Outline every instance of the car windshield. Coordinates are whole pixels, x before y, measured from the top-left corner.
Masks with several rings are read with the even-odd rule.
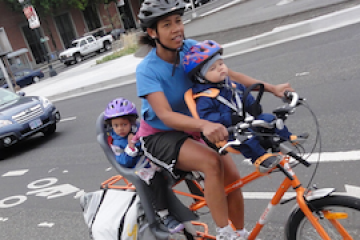
[[[20,96],[12,92],[5,89],[0,88],[0,105],[4,105],[15,100],[19,99],[20,97]]]

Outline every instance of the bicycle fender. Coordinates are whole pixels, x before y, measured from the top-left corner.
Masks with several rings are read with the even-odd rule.
[[[331,195],[335,192],[335,188],[320,188],[322,189],[318,189],[310,191],[305,197],[306,201],[312,201],[318,199],[325,198]],[[289,225],[293,218],[295,214],[299,209],[299,205],[296,203],[292,208],[290,211],[289,217],[287,218],[287,222],[284,230],[285,238],[286,239],[290,239],[288,238],[289,234]]]
[[[306,194],[305,198],[308,202],[309,201],[326,197],[330,195],[334,192],[335,192],[335,188],[323,188],[319,189],[313,190]]]

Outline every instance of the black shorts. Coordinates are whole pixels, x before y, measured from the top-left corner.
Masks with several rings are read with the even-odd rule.
[[[171,173],[173,177],[178,178],[182,175],[183,171],[176,169],[175,167],[178,157],[181,148],[183,144],[188,138],[193,138],[188,134],[183,132],[177,131],[170,131],[166,132],[160,132],[155,134],[140,138],[141,146],[145,156],[154,163],[159,166],[167,170]]]

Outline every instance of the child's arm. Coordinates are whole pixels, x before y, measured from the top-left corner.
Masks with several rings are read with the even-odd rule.
[[[137,148],[135,146],[135,142],[132,141],[134,137],[134,134],[132,133],[131,132],[128,136],[128,144],[129,148],[133,149]]]
[[[126,167],[130,168],[135,166],[138,160],[137,153],[137,151],[135,155],[134,152],[134,151],[129,148],[127,143],[127,139],[122,139],[124,140],[114,140],[112,146],[111,146],[116,156],[116,159],[118,163],[125,167]]]
[[[207,97],[199,97],[196,104],[197,106],[197,111],[201,119],[204,119],[212,122],[219,123],[223,124],[224,126],[228,127],[232,125],[232,111],[229,111],[225,105],[220,106],[215,102],[218,101],[218,100]]]

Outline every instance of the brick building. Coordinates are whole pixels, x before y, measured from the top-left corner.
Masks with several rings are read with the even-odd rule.
[[[89,6],[83,11],[76,9],[66,9],[58,10],[57,13],[46,17],[39,15],[41,25],[40,28],[33,29],[29,28],[29,24],[23,12],[13,12],[5,2],[0,0],[0,41],[5,38],[10,44],[12,52],[24,48],[28,49],[28,58],[33,66],[40,64],[46,61],[40,39],[46,40],[43,44],[50,53],[52,53],[52,57],[56,57],[58,53],[70,46],[72,40],[77,38],[89,32],[102,27],[107,33],[115,28],[122,28],[129,29],[138,27],[138,22],[137,17],[141,4],[144,0],[119,0],[117,4],[113,2],[107,5],[101,4],[93,7]],[[0,55],[1,53],[1,44],[0,42]]]

